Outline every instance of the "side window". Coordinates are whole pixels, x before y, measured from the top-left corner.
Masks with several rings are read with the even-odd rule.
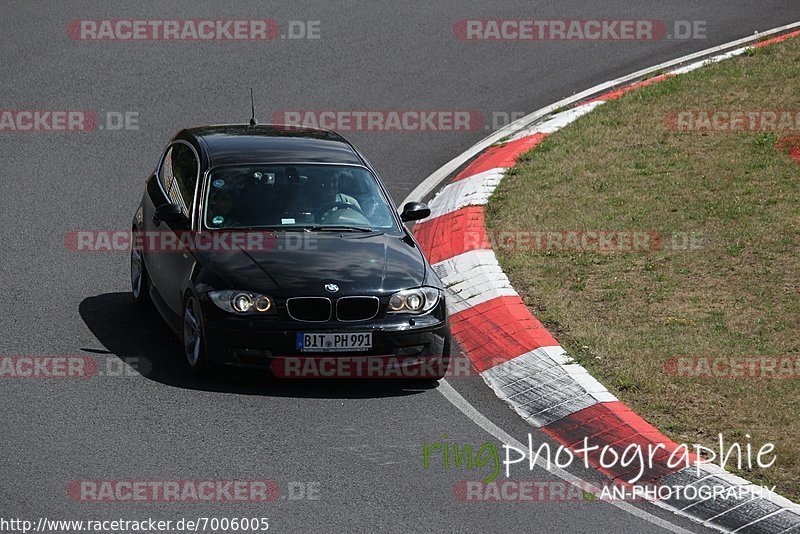
[[[186,217],[190,216],[190,207],[193,201],[199,165],[194,153],[190,147],[181,143],[176,143],[169,148],[165,155],[160,172],[159,179],[163,188],[171,202],[180,205]]]

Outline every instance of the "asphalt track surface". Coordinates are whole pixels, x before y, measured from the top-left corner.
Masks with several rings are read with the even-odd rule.
[[[530,112],[600,82],[667,60],[798,20],[797,1],[553,1],[492,3],[458,0],[425,4],[333,2],[37,2],[5,0],[0,21],[1,109],[79,109],[139,112],[139,130],[78,133],[1,133],[0,251],[0,356],[90,354],[104,370],[117,368],[120,359],[139,358],[140,374],[61,380],[7,379],[0,381],[0,517],[65,519],[269,517],[272,532],[452,531],[457,532],[652,532],[659,527],[603,502],[462,503],[453,496],[455,482],[482,478],[487,472],[422,466],[422,443],[500,444],[453,406],[435,387],[401,387],[382,384],[279,384],[254,377],[215,381],[187,377],[179,360],[180,347],[158,320],[134,310],[129,295],[127,254],[74,253],[64,246],[64,234],[74,229],[127,229],[145,180],[169,137],[181,127],[212,123],[243,122],[249,118],[248,87],[255,87],[258,119],[266,122],[274,111],[286,109],[466,109],[483,112]],[[630,18],[707,21],[707,38],[685,41],[536,43],[464,42],[453,37],[452,26],[459,18],[529,18],[547,19]],[[271,18],[284,28],[287,20],[320,20],[321,39],[241,43],[141,42],[77,42],[66,35],[68,21],[81,18],[120,19]],[[71,480],[275,480],[283,497],[272,503],[89,503],[70,500],[66,489]],[[486,135],[488,131],[424,133],[365,132],[345,134],[372,160],[398,202],[435,169]],[[537,443],[547,440],[499,402],[478,377],[449,381],[466,400],[523,444],[529,431]],[[288,499],[290,482],[310,483],[319,489],[319,499]],[[558,480],[546,471],[514,469],[512,479]],[[645,510],[696,532],[702,528],[649,506]]]

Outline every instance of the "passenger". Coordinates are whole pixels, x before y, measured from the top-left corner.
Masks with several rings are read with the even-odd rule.
[[[213,228],[233,228],[242,224],[234,218],[232,214],[236,205],[236,197],[230,190],[220,190],[215,194],[211,203],[210,202],[209,225]]]

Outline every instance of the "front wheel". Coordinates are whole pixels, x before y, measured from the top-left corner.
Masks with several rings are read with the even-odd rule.
[[[144,306],[150,302],[149,289],[149,279],[147,273],[143,255],[141,250],[131,248],[130,265],[131,285],[132,295],[136,304]]]
[[[432,379],[435,380],[441,380],[446,376],[450,366],[451,356],[451,336],[449,333],[445,339],[441,359],[438,360],[436,370]]]
[[[189,370],[194,373],[205,374],[208,369],[205,350],[205,341],[203,335],[202,316],[199,304],[194,296],[189,296],[186,300],[184,308],[183,321],[183,341],[184,353]]]

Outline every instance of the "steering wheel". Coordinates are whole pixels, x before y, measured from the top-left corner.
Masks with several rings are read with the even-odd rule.
[[[339,209],[349,209],[354,211],[366,219],[366,217],[361,209],[356,205],[341,201],[328,204],[323,206],[320,211],[320,221],[323,222],[326,220],[331,213]]]

